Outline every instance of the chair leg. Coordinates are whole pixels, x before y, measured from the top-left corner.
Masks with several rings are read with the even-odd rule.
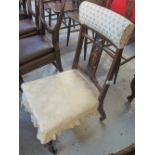
[[[52,62],[52,64],[56,67],[54,68],[58,69],[57,63],[56,62]]]
[[[48,148],[48,149],[51,153],[56,154],[57,154],[58,150],[57,151],[56,145],[54,141],[51,141],[47,144]]]
[[[74,29],[75,27],[75,22],[76,21],[72,20],[73,24]]]
[[[19,76],[19,90],[22,92],[21,86],[24,81],[23,80],[22,76],[20,74]]]
[[[86,60],[87,52],[87,38],[85,36],[84,45],[84,60]],[[88,34],[88,30],[86,28],[86,34]]]
[[[107,83],[107,82],[112,80],[114,75],[115,75],[117,68],[117,67],[120,63],[120,62],[122,55],[122,50],[121,50],[117,51],[117,52],[113,59],[112,64],[108,72],[108,75],[107,76],[104,84],[100,95],[99,98],[99,103],[98,110],[100,114],[100,121],[102,121],[106,118],[106,114],[103,107],[104,105],[104,100],[106,96],[108,90],[110,86],[110,83]]]
[[[117,65],[116,70],[114,78],[114,84],[116,84],[116,82],[119,70],[120,66],[120,64],[118,64],[118,67]],[[120,57],[120,61],[121,63],[121,59]]]
[[[49,26],[51,26],[51,14],[52,12],[50,8],[49,9]]]
[[[63,70],[62,64],[61,61],[60,50],[59,48],[56,52],[56,60],[57,66],[59,71],[62,72]]]
[[[70,37],[71,24],[71,18],[69,18],[68,26],[67,33],[67,41],[66,46],[68,46]]]
[[[130,86],[131,90],[131,95],[127,97],[128,101],[128,102],[132,102],[132,101],[135,97],[135,77],[134,77],[131,82]]]

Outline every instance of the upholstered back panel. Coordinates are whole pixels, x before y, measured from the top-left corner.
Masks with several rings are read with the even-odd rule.
[[[81,24],[84,24],[88,26],[93,29],[102,34],[119,48],[124,48],[131,36],[132,32],[134,28],[134,24],[124,17],[110,10],[92,3],[85,1],[86,2],[82,2],[79,9],[79,17]]]

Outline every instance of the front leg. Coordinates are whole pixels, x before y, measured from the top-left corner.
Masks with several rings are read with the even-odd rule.
[[[50,141],[47,145],[48,147],[48,149],[51,153],[56,154],[57,154],[56,142],[55,141]]]
[[[102,121],[106,119],[106,114],[103,108],[103,104],[105,103],[100,103],[98,107],[98,112],[100,113],[100,117],[99,120]]]
[[[132,102],[132,101],[135,97],[135,77],[134,77],[131,82],[130,86],[131,90],[131,95],[127,97],[128,101],[128,102]]]

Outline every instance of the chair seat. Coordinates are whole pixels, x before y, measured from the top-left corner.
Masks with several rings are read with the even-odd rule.
[[[27,14],[22,10],[19,10],[19,19],[23,19],[27,18]]]
[[[22,35],[36,31],[37,31],[37,27],[33,22],[31,19],[22,19],[24,20],[20,20],[19,23],[19,35],[21,36]]]
[[[37,137],[43,145],[47,143],[51,140],[54,140],[56,135],[58,135],[64,130],[69,128],[73,128],[74,126],[79,125],[80,121],[82,121],[89,116],[97,114],[97,110],[99,91],[92,82],[83,75],[80,71],[76,70],[70,70],[58,74],[37,80],[25,83],[22,86],[23,91],[23,95],[27,102],[22,101],[27,111],[31,112],[31,117],[34,124],[38,129]]]
[[[68,17],[69,17],[75,21],[79,23],[79,15],[77,11],[73,12],[69,12],[67,13]]]
[[[53,50],[53,46],[51,42],[52,41],[50,41],[45,37],[40,35],[36,35],[34,36],[33,36],[25,38],[19,40],[19,59],[20,65],[28,62],[43,56],[48,54],[52,52]]]
[[[60,13],[61,11],[62,3],[59,1],[55,2],[51,2],[47,3],[49,8],[52,8],[50,9],[56,13]],[[68,1],[64,3],[66,4],[65,5],[64,12],[68,12],[76,10],[75,9],[72,2]]]

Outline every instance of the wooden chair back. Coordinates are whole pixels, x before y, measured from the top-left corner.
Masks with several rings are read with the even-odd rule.
[[[39,26],[39,13],[38,0],[34,0],[34,8],[33,10],[32,6],[33,4],[32,3],[33,1],[31,0],[26,0],[28,10],[27,8],[28,16],[28,18],[32,19],[33,17],[35,21],[35,23],[37,26],[38,28]]]
[[[62,21],[62,20],[64,13],[65,2],[63,3],[61,7],[61,11],[57,21],[55,25],[53,26],[49,26],[45,20],[44,7],[44,0],[39,0],[39,14],[41,29],[41,33],[44,34],[45,34],[45,30],[46,31],[51,34],[52,43],[55,49],[59,48],[59,32]]]

